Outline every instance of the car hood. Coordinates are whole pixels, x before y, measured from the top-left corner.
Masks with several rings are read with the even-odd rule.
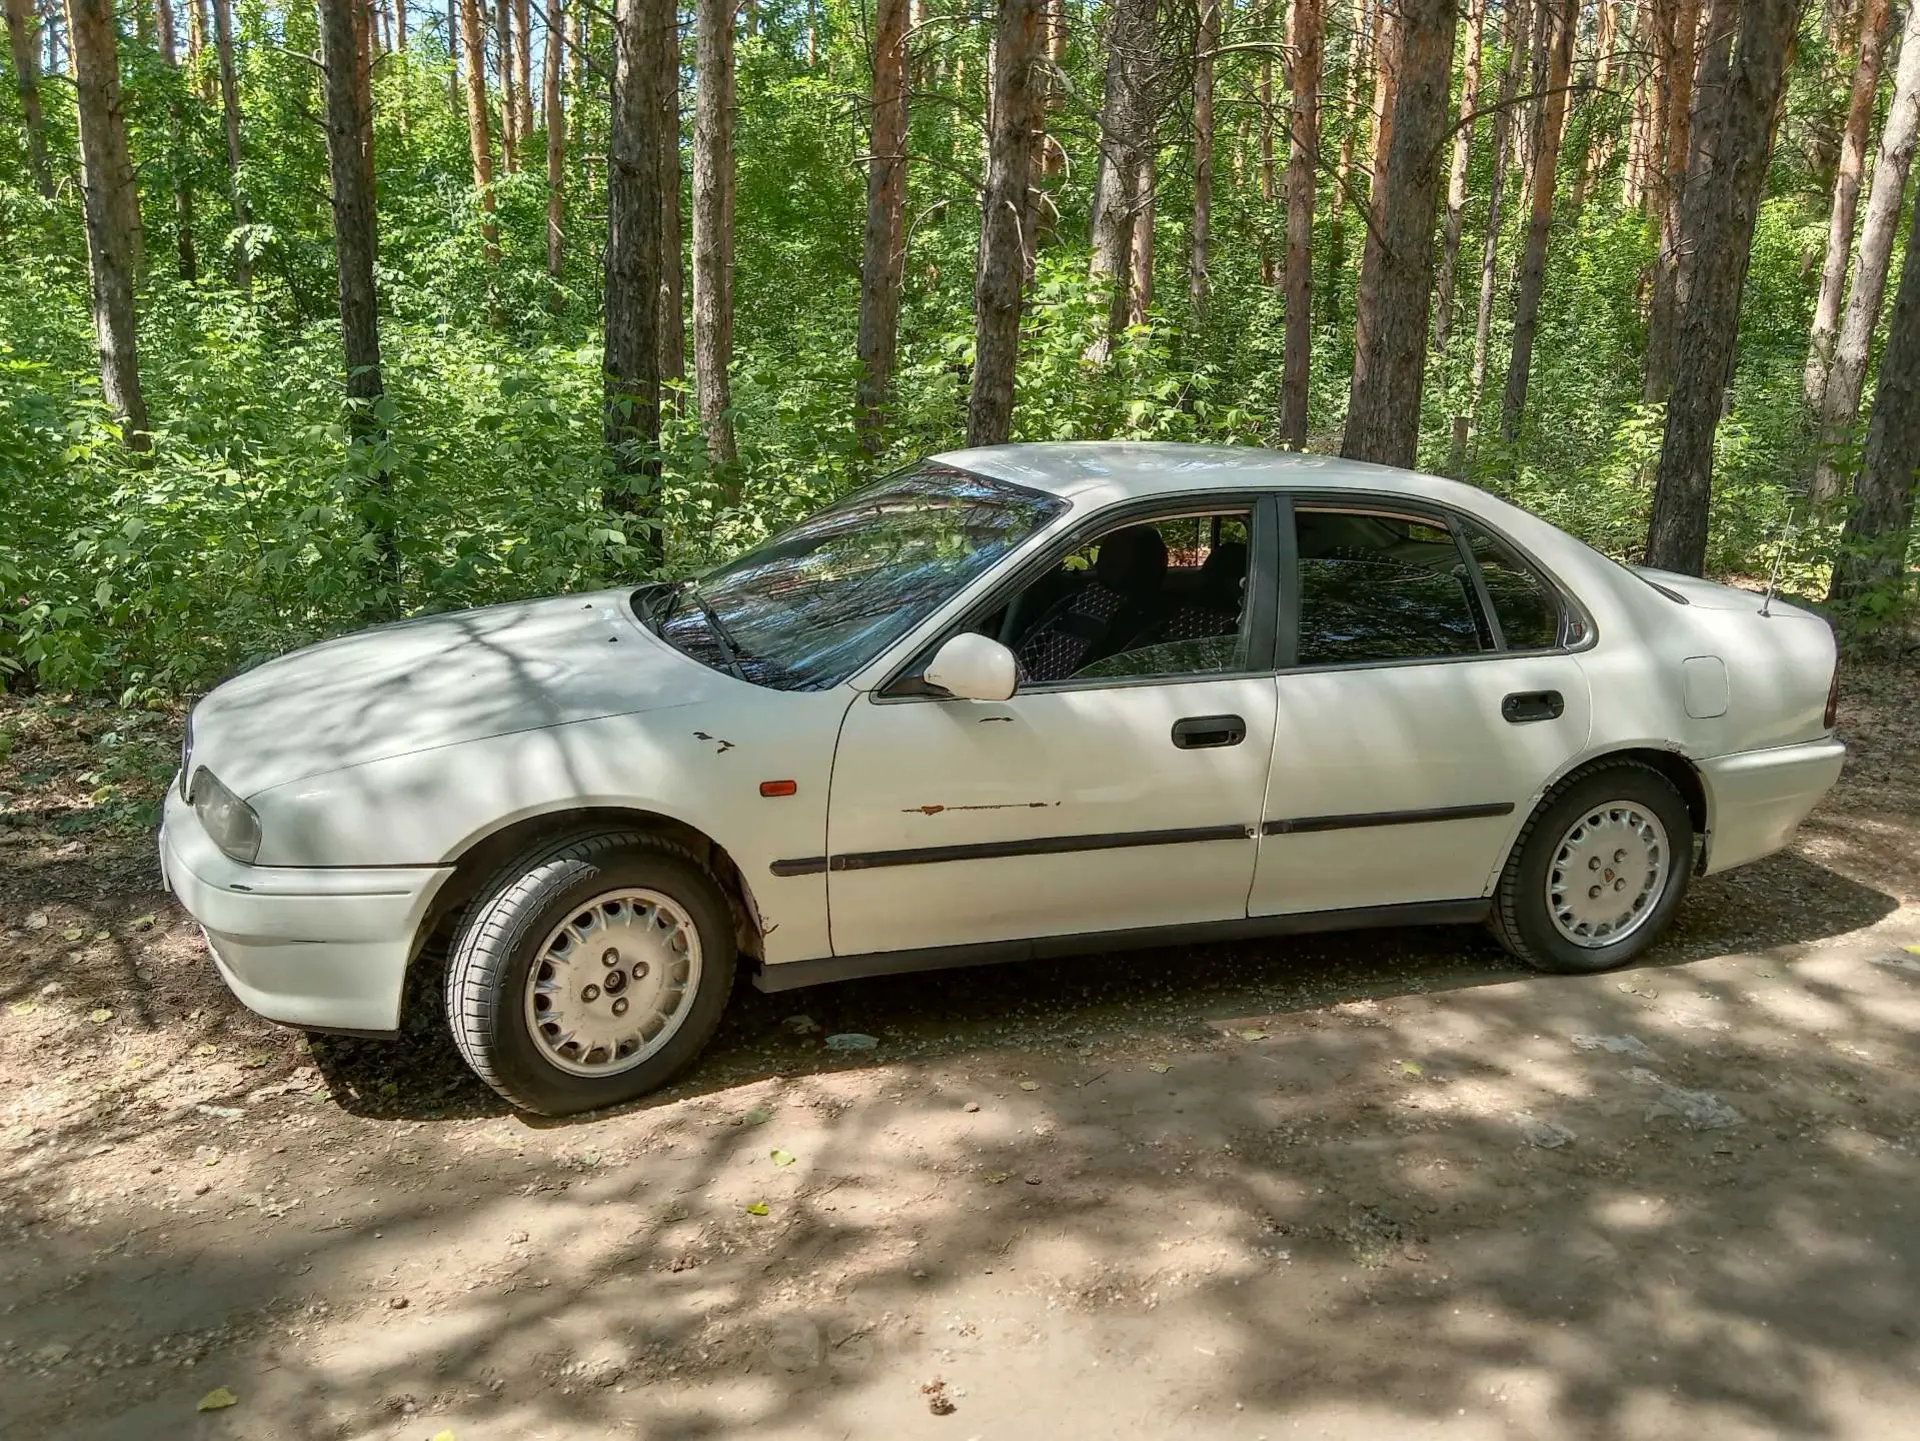
[[[293,652],[224,683],[198,703],[191,722],[191,767],[207,766],[233,791],[247,797],[271,786],[392,756],[515,732],[706,700],[720,688],[741,684],[683,656],[637,624],[623,590],[501,605],[391,624]]]

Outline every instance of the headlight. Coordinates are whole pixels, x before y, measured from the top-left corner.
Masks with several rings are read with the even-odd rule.
[[[257,856],[261,840],[261,827],[256,813],[203,766],[194,773],[189,786],[189,799],[201,824],[218,847],[231,858],[243,864],[252,864]]]

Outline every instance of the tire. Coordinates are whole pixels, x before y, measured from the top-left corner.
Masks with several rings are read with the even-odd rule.
[[[716,1029],[732,988],[737,956],[732,910],[720,887],[692,853],[662,838],[635,831],[597,831],[547,838],[502,867],[466,911],[453,939],[445,983],[447,1019],[457,1048],[478,1077],[521,1110],[555,1117],[625,1103],[660,1087],[695,1060]],[[571,1019],[610,1031],[626,1030],[659,1012],[661,1031],[652,1040],[617,1041],[584,1050],[579,1042],[561,1043]],[[539,1008],[555,1004],[568,1008],[542,1023]],[[617,1021],[608,1008],[628,1000]],[[614,975],[628,995],[615,997]]]
[[[1494,894],[1489,927],[1503,946],[1523,963],[1546,973],[1591,974],[1622,966],[1643,954],[1663,933],[1684,896],[1694,864],[1694,839],[1688,806],[1673,784],[1656,770],[1634,761],[1603,762],[1568,778],[1547,795],[1519,834]],[[1549,879],[1567,844],[1562,881],[1578,870],[1581,845],[1591,852],[1600,833],[1591,823],[1626,826],[1633,815],[1655,820],[1665,836],[1663,873],[1626,925],[1576,941],[1555,919],[1555,906],[1549,900]],[[1588,862],[1600,861],[1593,878],[1604,897],[1611,856],[1588,854]],[[1635,871],[1624,880],[1647,877],[1637,852],[1627,862]],[[1581,905],[1576,888],[1566,888],[1576,899],[1560,906]],[[1575,841],[1574,827],[1583,826],[1584,841]]]

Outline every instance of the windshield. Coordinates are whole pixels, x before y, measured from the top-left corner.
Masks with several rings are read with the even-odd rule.
[[[673,590],[636,598],[644,619],[667,641],[694,658],[756,684],[789,691],[827,688],[851,676],[1066,508],[1061,499],[934,463],[926,463],[853,494],[758,548]]]

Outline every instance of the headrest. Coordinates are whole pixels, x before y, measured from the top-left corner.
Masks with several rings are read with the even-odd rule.
[[[1139,595],[1156,590],[1164,577],[1168,562],[1165,544],[1157,530],[1150,526],[1136,526],[1112,533],[1101,540],[1094,569],[1095,577],[1104,584],[1129,595]]]

